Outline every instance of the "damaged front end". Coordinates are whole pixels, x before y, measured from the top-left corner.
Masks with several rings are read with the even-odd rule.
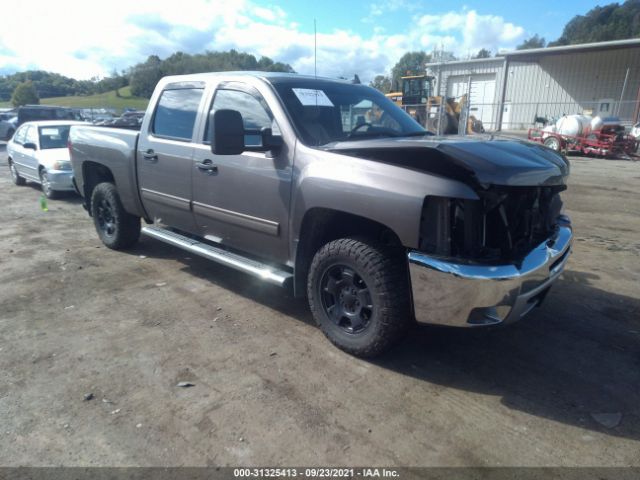
[[[559,194],[566,185],[528,187],[493,186],[478,192],[479,200],[466,200],[438,197],[426,197],[421,222],[419,250],[408,253],[416,319],[422,323],[462,326],[472,326],[504,324],[518,320],[541,303],[554,280],[560,275],[571,250],[572,232],[569,218],[561,214],[562,204]]]

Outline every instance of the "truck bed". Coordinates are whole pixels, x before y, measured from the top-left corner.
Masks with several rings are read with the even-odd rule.
[[[141,217],[146,217],[139,195],[136,168],[136,153],[139,135],[138,131],[122,128],[108,128],[97,126],[85,126],[81,125],[72,127],[69,137],[72,167],[77,188],[85,197],[85,204],[91,200],[84,195],[86,183],[92,180],[85,178],[85,166],[90,162],[104,166],[109,170],[118,189],[122,203],[126,210]]]

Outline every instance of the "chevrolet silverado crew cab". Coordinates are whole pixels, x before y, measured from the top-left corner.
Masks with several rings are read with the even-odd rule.
[[[565,189],[570,166],[563,156],[541,145],[493,138],[433,137],[386,97],[370,87],[340,81],[280,73],[221,73],[165,77],[158,83],[138,132],[108,127],[73,126],[69,145],[76,187],[103,243],[113,249],[124,249],[136,243],[140,233],[243,272],[306,297],[318,326],[336,346],[357,356],[372,356],[385,350],[415,322],[468,327],[507,324],[516,321],[540,304],[564,267],[571,250],[572,230],[568,217],[563,215],[559,193]]]

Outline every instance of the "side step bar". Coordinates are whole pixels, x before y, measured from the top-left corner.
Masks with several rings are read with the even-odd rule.
[[[276,269],[260,262],[193,239],[166,229],[152,226],[146,226],[141,229],[142,234],[153,238],[221,264],[251,275],[267,282],[284,288],[293,279],[293,274],[289,272]]]

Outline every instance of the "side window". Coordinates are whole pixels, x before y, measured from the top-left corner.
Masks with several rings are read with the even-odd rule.
[[[152,127],[152,133],[158,136],[190,141],[192,137],[194,126],[199,104],[203,93],[203,89],[188,88],[190,89],[182,89],[166,90],[162,92],[155,111]]]
[[[221,89],[216,92],[211,109],[212,111],[224,109],[238,110],[243,118],[244,127],[247,132],[245,134],[245,145],[252,146],[257,146],[261,145],[261,137],[259,132],[263,128],[272,128],[274,134],[278,134],[279,130],[272,117],[265,102],[248,93],[237,90],[229,90]],[[205,131],[205,143],[210,142],[209,124],[207,120],[207,127]]]
[[[36,145],[38,145],[38,139],[37,128],[30,125],[27,131],[24,143],[32,143]]]
[[[14,136],[14,142],[21,145],[25,142],[25,138],[28,126],[23,126],[18,129]]]

